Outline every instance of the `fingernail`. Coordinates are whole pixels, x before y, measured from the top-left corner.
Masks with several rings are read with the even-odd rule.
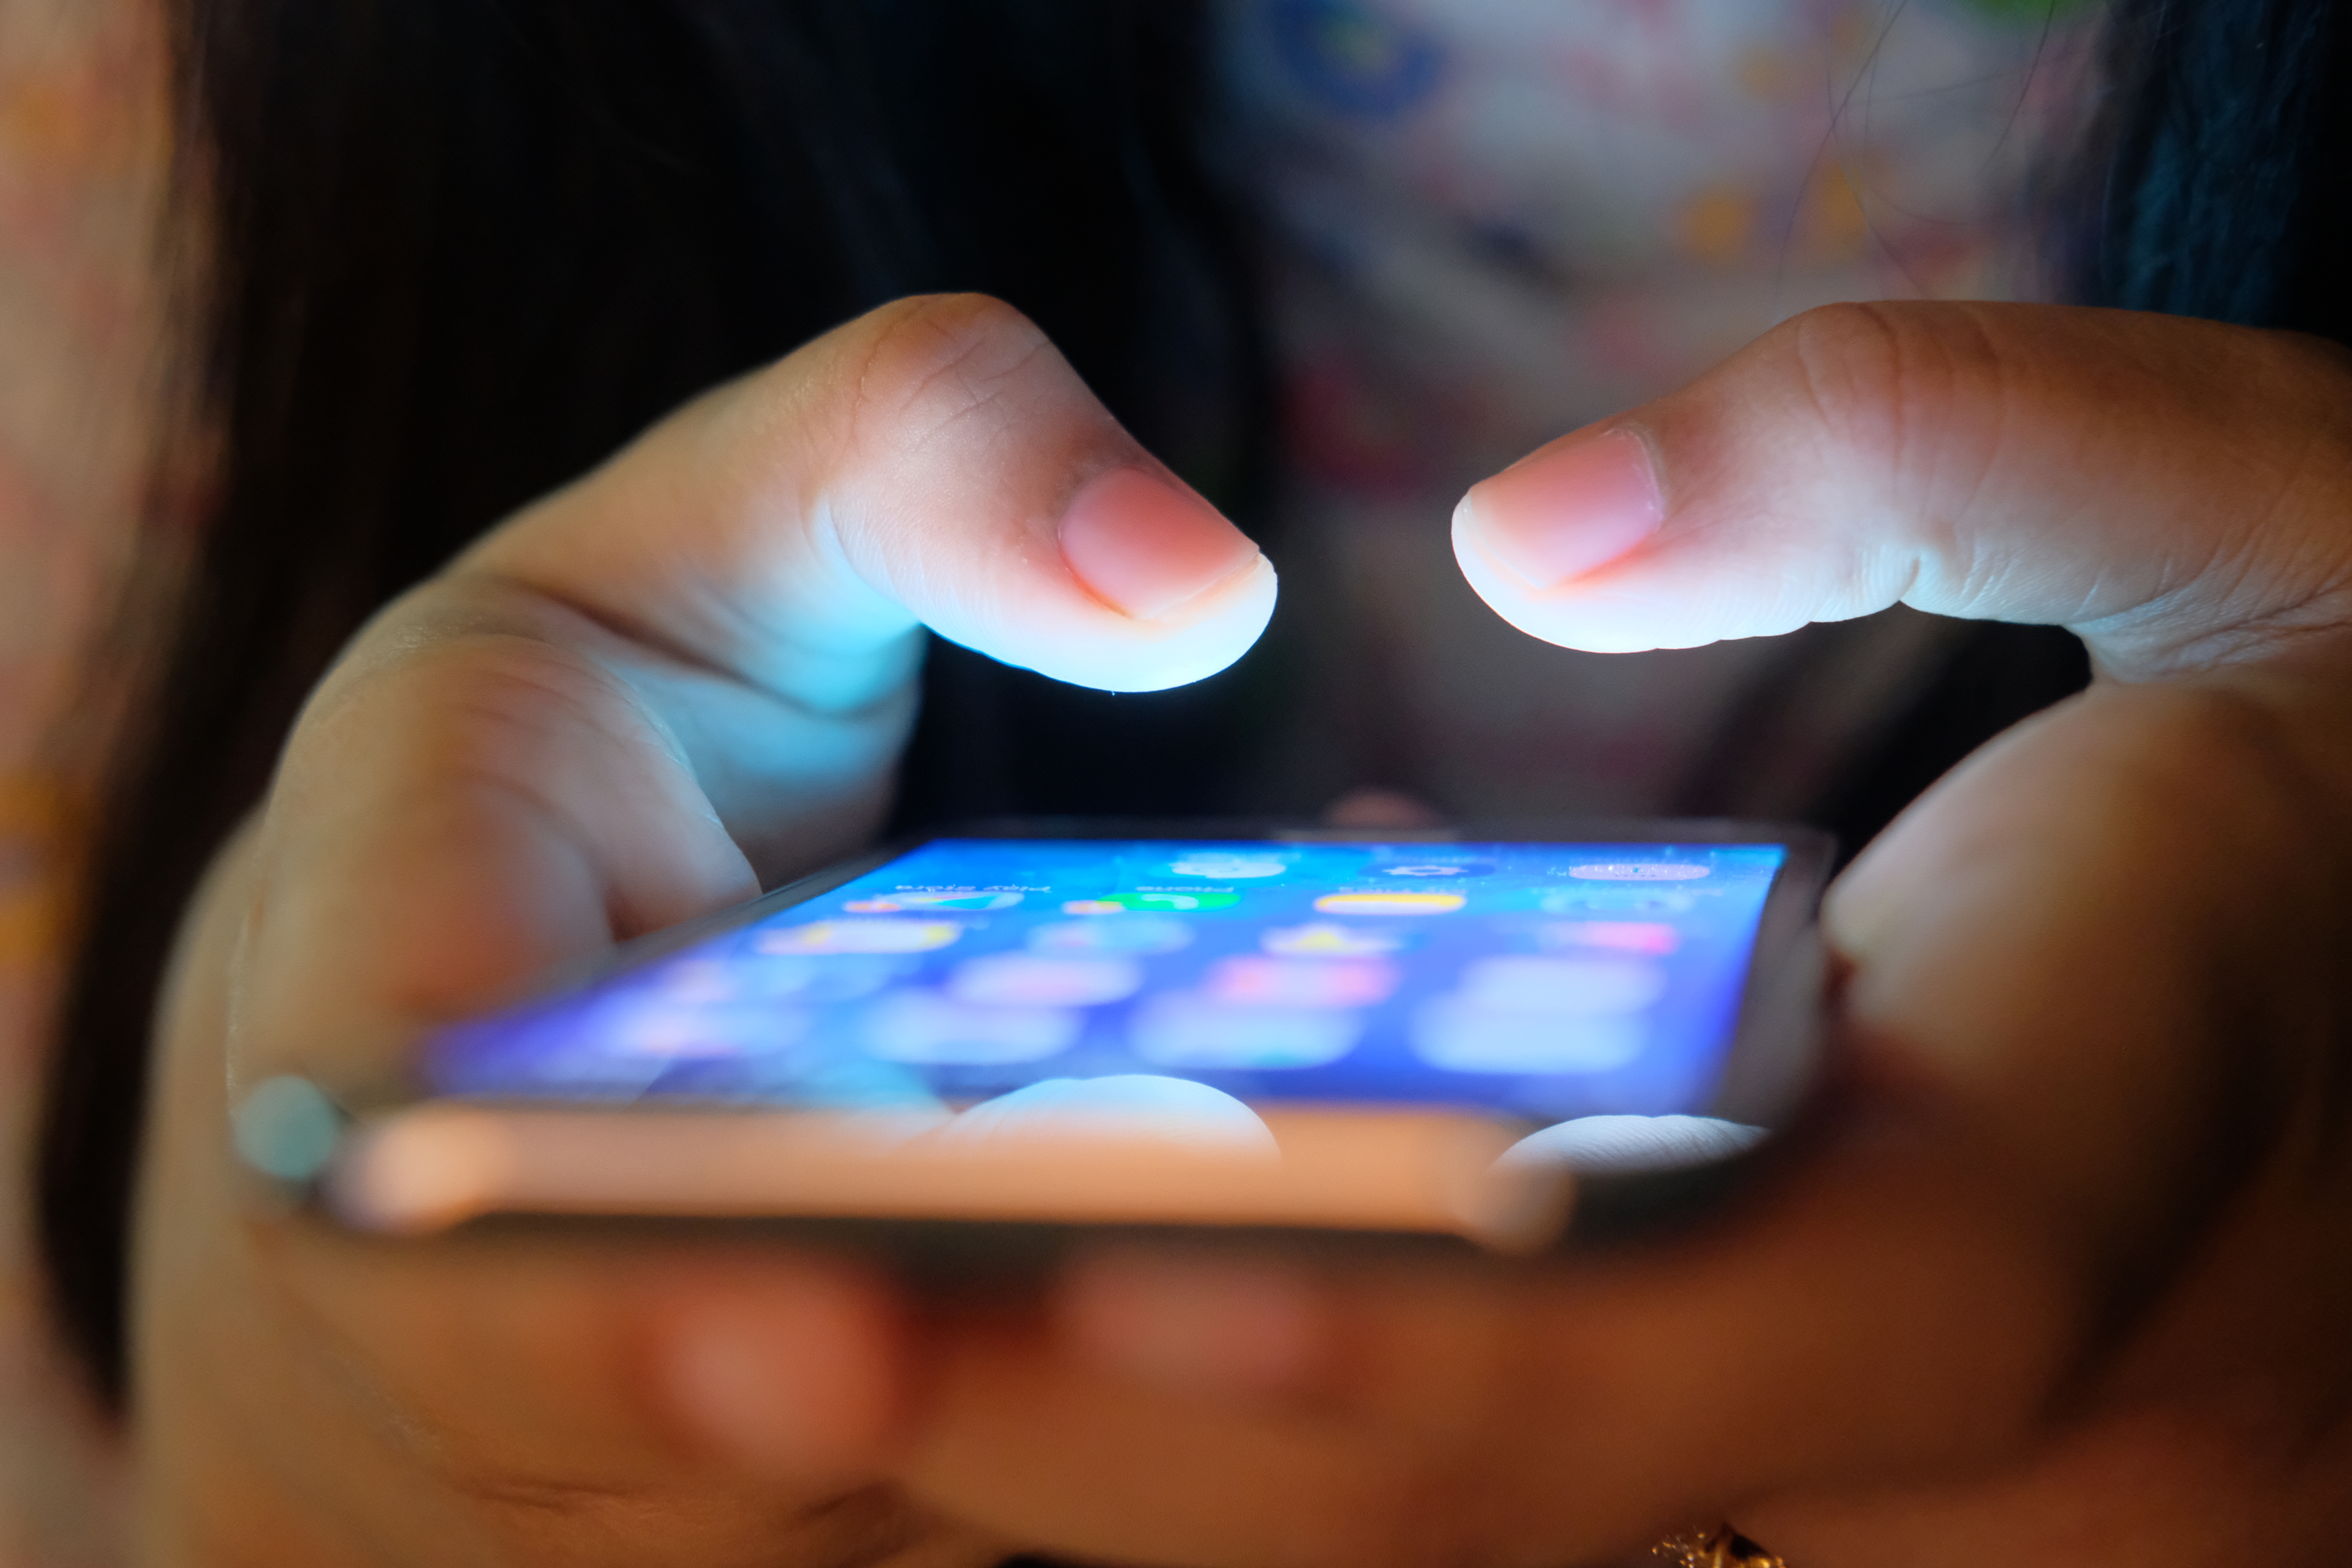
[[[1063,558],[1076,577],[1095,595],[1134,619],[1155,619],[1244,569],[1257,558],[1257,547],[1205,501],[1185,489],[1140,468],[1125,467],[1101,474],[1080,489],[1059,522],[1058,538]]]
[[[1097,1258],[1072,1268],[1059,1300],[1064,1328],[1077,1352],[1106,1369],[1151,1384],[1181,1389],[1263,1395],[1299,1390],[1314,1381],[1326,1366],[1329,1334],[1320,1299],[1307,1281],[1273,1267],[1136,1258]]]
[[[862,1480],[876,1466],[892,1419],[892,1391],[886,1331],[877,1324],[871,1293],[836,1282],[814,1280],[790,1290],[699,1301],[676,1311],[658,1351],[657,1383],[677,1419],[703,1444],[749,1468],[777,1478],[818,1484]]]
[[[1458,510],[1493,556],[1537,589],[1549,589],[1617,559],[1655,532],[1664,518],[1664,500],[1649,451],[1640,437],[1620,427],[1594,436],[1570,437],[1471,489]]]

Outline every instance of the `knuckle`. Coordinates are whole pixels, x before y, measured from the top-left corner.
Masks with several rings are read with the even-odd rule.
[[[1795,392],[1822,423],[1839,435],[1874,434],[1892,427],[1914,386],[1916,356],[1909,329],[1895,310],[1874,304],[1843,303],[1816,307],[1780,327]]]
[[[997,403],[1020,383],[1024,373],[1047,358],[1059,362],[1044,332],[1012,306],[982,294],[920,296],[875,312],[856,354],[851,384],[853,411],[859,434],[869,434],[878,420],[902,440],[908,432],[926,433]]]
[[[1937,428],[1970,397],[1999,393],[2010,376],[2000,334],[1979,308],[1966,304],[1850,302],[1813,308],[1781,326],[1786,358],[1801,392],[1826,425],[1846,434]]]
[[[512,628],[469,628],[444,637],[425,636],[323,692],[297,731],[287,755],[285,784],[298,785],[314,773],[337,777],[356,756],[368,756],[421,781],[514,776],[534,758],[562,753],[589,736],[609,748],[635,752],[658,733],[648,714],[625,684],[590,659]]]
[[[1979,595],[2000,563],[1969,523],[1984,487],[1997,471],[2010,418],[2005,410],[2019,369],[2009,363],[2003,335],[1980,310],[1969,304],[1854,302],[1819,307],[1784,323],[1776,363],[1786,379],[1780,395],[1811,426],[1819,449],[1855,491],[1901,518],[1918,552],[1916,574],[1934,578],[1951,597],[1965,601]]]
[[[916,326],[950,341],[977,341],[1006,336],[1042,337],[1040,331],[1018,309],[992,296],[973,291],[908,297],[888,315],[891,325],[901,328]]]

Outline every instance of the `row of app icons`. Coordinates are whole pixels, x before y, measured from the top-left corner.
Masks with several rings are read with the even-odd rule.
[[[921,908],[987,910],[1007,909],[1021,903],[1027,889],[1002,887],[929,887],[897,889],[863,896],[849,906],[854,912],[878,912]],[[1578,864],[1566,868],[1567,877],[1583,882],[1670,884],[1701,879],[1712,875],[1710,866],[1685,861],[1622,860]],[[1199,858],[1176,860],[1154,873],[1202,883],[1254,881],[1276,877],[1294,868],[1290,862],[1270,858]],[[1347,879],[1466,880],[1495,875],[1500,868],[1487,860],[1379,865],[1356,868]],[[1145,892],[1181,898],[1192,890],[1186,887],[1156,889],[1140,884]],[[1124,895],[1104,894],[1103,900],[1118,903]],[[1120,903],[1126,908],[1155,906]]]
[[[1307,959],[1242,954],[1216,960],[1190,989],[1146,995],[1125,1023],[1135,1047],[1147,1060],[1200,1065],[1303,1066],[1335,1059],[1361,1032],[1363,1010],[1390,1000],[1403,978],[1396,964],[1379,958]],[[1005,952],[975,957],[953,968],[938,986],[897,986],[860,1009],[855,1026],[874,1056],[891,1061],[982,1064],[1032,1060],[1066,1049],[1084,1027],[1085,1009],[1136,998],[1147,979],[1141,963],[1130,957]],[[1444,1036],[1454,1057],[1471,1048],[1456,1036],[1484,1028],[1514,1039],[1549,1033],[1580,1039],[1618,1038],[1664,994],[1667,976],[1657,962],[1630,954],[1605,952],[1576,956],[1496,955],[1471,961],[1457,975],[1454,988],[1420,1007],[1418,1032]],[[814,1016],[803,1005],[744,994],[730,987],[724,967],[706,961],[680,964],[663,989],[619,997],[603,1020],[608,1037],[627,1055],[709,1057],[771,1051],[803,1034]]]
[[[1655,960],[1673,949],[1638,926],[1559,923],[1538,929],[1536,954],[1495,954],[1472,960],[1461,972],[1465,986],[1500,1005],[1539,1010],[1619,1011],[1645,1005],[1665,974]],[[1224,1001],[1328,1008],[1376,1006],[1396,992],[1404,975],[1386,946],[1326,943],[1317,927],[1266,933],[1265,952],[1217,957],[1192,984],[1201,992]],[[822,963],[804,958],[747,962],[693,956],[669,963],[644,996],[687,1009],[745,1003],[829,1004],[854,1001],[908,977],[903,962],[872,956]],[[946,994],[979,1005],[1097,1006],[1127,1001],[1145,988],[1148,976],[1142,954],[1045,948],[974,955],[951,966],[940,982]]]
[[[1649,1037],[1649,1018],[1641,1009],[1573,1010],[1522,1006],[1528,977],[1495,974],[1423,1002],[1407,1019],[1407,1040],[1423,1061],[1449,1070],[1492,1073],[1596,1072],[1622,1066],[1641,1052]],[[1123,1046],[1139,1062],[1159,1068],[1199,1070],[1294,1070],[1331,1065],[1358,1047],[1368,1026],[1363,1012],[1234,998],[1207,989],[1150,995],[1123,1023]],[[908,987],[887,992],[865,1009],[857,1023],[856,1046],[871,1060],[906,1067],[1012,1067],[1045,1061],[1078,1045],[1087,1016],[1080,1007],[977,1004],[950,991]],[[622,1057],[640,1061],[698,1062],[770,1057],[805,1039],[814,1025],[806,1010],[721,1008],[698,1013],[640,1004],[608,1020],[604,1038]],[[1639,982],[1620,978],[1620,1000],[1638,993]]]
[[[1170,876],[1214,882],[1265,880],[1305,868],[1329,872],[1343,868],[1347,877],[1459,880],[1486,878],[1506,869],[1496,858],[1436,853],[1392,861],[1336,865],[1328,858],[1250,850],[1206,849],[1144,866],[1127,861],[1121,868],[1128,875]],[[1712,866],[1694,861],[1642,857],[1593,860],[1565,867],[1568,877],[1596,880],[1685,880],[1710,876]],[[1513,868],[1521,875],[1557,875],[1551,868],[1523,866]]]
[[[1114,900],[1070,900],[1060,912],[1087,919],[1036,926],[1029,938],[1033,946],[1141,952],[1176,951],[1192,940],[1189,927],[1164,915],[1230,906],[1232,895],[1128,894]],[[859,900],[842,917],[760,931],[751,939],[756,951],[775,955],[849,954],[911,954],[936,951],[958,942],[969,928],[953,919],[915,917],[879,911],[876,900]],[[1316,913],[1351,918],[1430,916],[1455,912],[1465,904],[1459,895],[1334,893],[1315,900]],[[1269,952],[1394,952],[1402,942],[1386,933],[1324,921],[1268,931]],[[1594,931],[1593,941],[1605,946],[1637,939],[1644,951],[1669,951],[1675,939],[1673,927],[1659,922],[1597,920],[1572,923]],[[1562,900],[1553,911],[1604,912]],[[1601,934],[1612,929],[1641,935],[1613,939]]]
[[[1240,898],[1233,892],[1139,890],[1062,901],[1060,913],[1095,918],[1136,913],[1151,914],[1195,913],[1232,909]],[[1411,917],[1450,913],[1463,909],[1468,900],[1462,894],[1417,892],[1337,892],[1318,897],[1313,907],[1321,913],[1379,917]],[[1022,903],[1024,894],[1011,892],[951,895],[895,895],[851,900],[843,907],[845,914],[866,919],[922,911],[973,913],[1002,911]]]
[[[959,942],[967,929],[955,922],[852,919],[812,923],[758,934],[751,944],[758,952],[782,957],[836,955],[911,955],[935,952]],[[1027,945],[1040,952],[1098,952],[1150,954],[1179,952],[1193,941],[1193,930],[1176,921],[1140,919],[1110,922],[1055,923],[1032,928]],[[1375,956],[1401,952],[1413,943],[1411,935],[1323,921],[1269,928],[1260,933],[1260,945],[1269,953],[1290,956]],[[1659,955],[1675,952],[1682,937],[1670,923],[1633,921],[1565,921],[1540,922],[1530,928],[1539,944],[1549,946],[1593,946]]]
[[[1472,961],[1461,971],[1460,990],[1485,1005],[1522,1011],[1591,1014],[1633,1012],[1653,1005],[1665,985],[1664,971],[1654,962],[1612,955],[1591,957],[1499,955]],[[1220,958],[1209,966],[1193,989],[1216,1003],[1334,1010],[1376,1006],[1393,995],[1404,977],[1396,963],[1379,958],[1313,958],[1240,955]],[[1013,952],[973,957],[949,972],[940,990],[959,1002],[986,1006],[1095,1006],[1127,1001],[1144,988],[1145,968],[1133,958],[1045,955]]]

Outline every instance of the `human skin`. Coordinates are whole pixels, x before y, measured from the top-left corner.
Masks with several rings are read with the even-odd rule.
[[[144,1553],[154,1563],[977,1563],[1015,1548],[1160,1564],[1557,1564],[1608,1559],[1675,1526],[1730,1514],[1805,1568],[2236,1564],[2322,1552],[2352,1524],[2352,1189],[2345,1086],[2352,878],[2352,368],[2308,340],[2161,318],[2037,307],[1843,307],[1799,318],[1682,392],[1570,437],[1474,493],[1455,521],[1465,574],[1515,625],[1567,645],[1617,649],[1766,633],[1888,605],[2071,625],[2098,662],[2094,689],[1991,744],[1900,818],[1833,888],[1824,921],[1840,965],[1832,1070],[1816,1110],[1769,1178],[1705,1226],[1601,1259],[1507,1267],[1122,1251],[1082,1258],[1033,1300],[911,1299],[855,1259],[765,1246],[478,1237],[378,1243],[257,1206],[235,1177],[225,1126],[235,1087],[282,1070],[351,1082],[553,963],[731,900],[856,845],[877,819],[909,712],[919,623],[1068,679],[1142,687],[1199,677],[1245,650],[1272,601],[1264,563],[1135,449],[1024,321],[982,300],[894,305],[683,411],[605,468],[513,520],[363,631],[304,711],[270,795],[193,905],[166,1001],[136,1232],[133,1379]],[[1596,435],[1635,468],[1591,478]]]

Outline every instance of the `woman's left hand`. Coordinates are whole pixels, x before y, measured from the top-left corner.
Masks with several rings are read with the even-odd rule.
[[[1130,1252],[1082,1261],[1039,1311],[938,1320],[883,1360],[899,1424],[851,1456],[946,1511],[1050,1551],[1165,1564],[1552,1564],[1596,1559],[1727,1513],[1804,1568],[1956,1563],[2190,1565],[2330,1560],[2352,1526],[2352,363],[2313,341],[2186,321],[2048,307],[1843,307],[1800,317],[1685,391],[1559,442],[1473,491],[1455,522],[1465,572],[1501,614],[1539,637],[1596,650],[1684,646],[1908,605],[1946,615],[2066,624],[2086,639],[2101,673],[2092,690],[1994,742],[1899,819],[1832,889],[1825,925],[1843,965],[1836,1073],[1801,1152],[1711,1223],[1604,1259],[1540,1267],[1258,1263]],[[823,1351],[755,1336],[731,1348],[746,1368]]]

